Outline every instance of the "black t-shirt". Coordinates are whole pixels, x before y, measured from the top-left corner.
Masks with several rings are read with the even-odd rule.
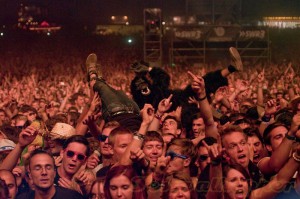
[[[61,199],[63,198],[68,199],[66,198],[75,199],[84,199],[84,197],[82,195],[75,191],[70,189],[65,189],[67,188],[55,186],[55,191],[56,189],[54,196],[53,195],[52,199]],[[22,193],[15,198],[17,199],[34,199],[35,197],[35,191],[31,190],[29,192],[23,193]]]

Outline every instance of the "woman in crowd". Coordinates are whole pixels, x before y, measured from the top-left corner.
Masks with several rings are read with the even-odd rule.
[[[89,199],[105,199],[104,192],[104,180],[106,179],[98,178],[93,182],[93,183],[91,187],[91,190],[89,195]]]
[[[178,173],[176,172],[166,178],[164,186],[162,198],[167,199],[185,198],[186,199],[196,199],[197,197],[196,193],[193,187],[193,184],[191,178],[187,175],[182,173]]]
[[[290,181],[296,172],[299,168],[300,164],[300,145],[298,145],[296,150],[274,178],[272,178],[270,182],[264,186],[260,188],[254,190],[250,190],[251,184],[252,183],[248,171],[239,164],[227,165],[222,168],[222,164],[214,165],[210,166],[210,186],[209,191],[207,195],[207,199],[220,198],[224,197],[226,199],[258,199],[260,198],[265,199],[270,199],[274,198],[279,195]],[[217,143],[208,149],[213,162],[219,154],[216,149]],[[218,181],[217,183],[212,183],[213,180]],[[223,172],[218,172],[221,170]],[[293,192],[288,193],[292,194]]]
[[[122,198],[131,199],[145,199],[147,198],[145,189],[144,180],[137,176],[134,170],[131,166],[118,165],[110,169],[108,173],[107,174],[104,185],[104,190],[105,198],[108,199],[114,199],[122,197]]]

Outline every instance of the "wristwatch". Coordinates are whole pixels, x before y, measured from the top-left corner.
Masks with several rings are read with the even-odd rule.
[[[294,136],[288,135],[288,133],[286,133],[285,136],[288,140],[295,141],[298,139]]]

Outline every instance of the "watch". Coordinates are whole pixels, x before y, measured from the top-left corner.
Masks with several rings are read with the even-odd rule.
[[[288,133],[286,133],[285,136],[288,140],[296,141],[298,139],[294,136],[288,135]]]

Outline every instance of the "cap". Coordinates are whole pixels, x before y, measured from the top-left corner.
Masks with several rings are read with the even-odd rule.
[[[75,135],[75,128],[72,126],[68,124],[64,123],[56,123],[50,133],[50,137],[52,140],[57,139],[66,139],[72,136],[73,135]]]
[[[0,142],[0,152],[13,150],[15,148],[16,144],[12,141],[8,139],[1,139]]]

